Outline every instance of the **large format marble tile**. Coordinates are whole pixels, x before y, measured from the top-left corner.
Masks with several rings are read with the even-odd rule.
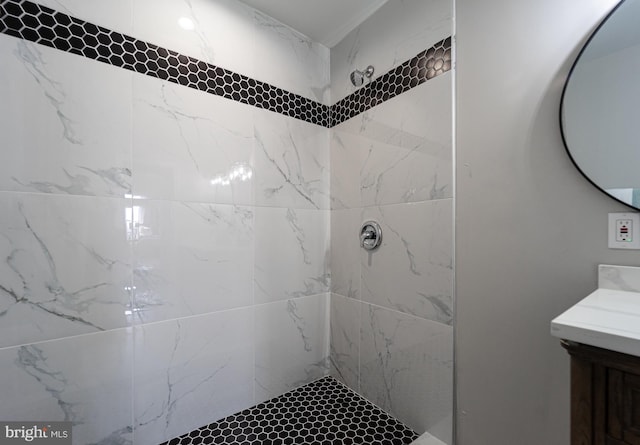
[[[332,208],[351,208],[359,206],[385,205],[407,202],[415,202],[452,197],[453,184],[452,177],[452,123],[451,77],[448,73],[432,80],[365,112],[334,128],[331,144],[332,168]]]
[[[330,283],[329,268],[329,212],[324,210],[302,210],[279,208],[257,207],[255,211],[255,270],[254,274],[255,286],[254,294],[256,303],[262,303],[314,295],[328,292]]]
[[[329,130],[322,127],[272,112],[256,109],[254,113],[255,127],[255,198],[257,206],[288,207],[314,209],[329,209]]]
[[[249,407],[253,405],[253,316],[251,308],[247,308],[135,327],[135,371],[134,375],[135,443],[139,445],[154,445]]]
[[[331,283],[331,291],[342,296],[359,299],[361,295],[360,286],[361,288],[360,239],[361,217],[362,213],[361,209],[349,209],[345,210],[332,210],[330,215],[331,221],[330,234],[331,238],[330,249]]]
[[[0,155],[0,190],[29,191],[57,194],[112,196],[122,197],[131,190],[131,73],[102,63],[0,34],[0,57],[3,61],[0,73],[0,102],[7,111],[0,121],[0,132],[3,136],[3,149]]]
[[[329,66],[330,52],[328,48],[312,40],[289,27],[256,10],[254,14],[256,25],[256,44],[253,58],[256,64],[255,77],[258,79],[313,100],[329,105]]]
[[[34,2],[71,16],[75,17],[112,30],[127,34],[131,34],[132,29],[131,25],[132,13],[132,0],[111,0],[107,2],[100,0],[35,0]]]
[[[330,372],[332,376],[344,383],[355,391],[359,391],[359,383],[360,369],[359,365],[360,347],[360,302],[333,293],[331,297],[330,320]]]
[[[134,0],[133,21],[134,36],[141,39],[245,75],[253,76],[255,71],[255,63],[252,57],[255,40],[255,27],[252,9],[237,0]]]
[[[332,102],[336,102],[357,89],[350,83],[349,74],[355,69],[364,70],[369,64],[375,67],[374,79],[452,34],[452,2],[445,0],[393,0],[388,2],[367,20],[351,32],[331,50],[331,86]]]
[[[130,303],[131,261],[126,228],[126,199],[76,197],[48,195],[0,193],[0,254],[4,260],[0,265],[0,347],[29,343],[126,326],[127,320],[125,314]]]
[[[131,398],[132,390],[133,342],[130,328],[110,331],[15,347],[0,349],[0,367],[2,374],[0,381],[0,417],[4,421],[73,421],[73,445],[96,444],[132,444],[132,414]]]
[[[355,117],[335,127],[330,130],[330,203],[331,209],[346,209],[362,207],[361,186],[361,179],[363,159],[363,155],[367,150],[370,141],[364,136],[360,134],[359,117]]]
[[[450,199],[417,203],[365,208],[362,220],[377,220],[382,228],[382,244],[377,251],[369,252],[361,249],[362,280],[361,278],[362,300],[421,317],[450,325],[453,320],[452,287],[453,266],[452,259],[452,204]]]
[[[363,205],[379,205],[419,201],[452,197],[453,184],[452,179],[452,111],[451,74],[446,73],[374,108],[356,118],[359,122],[359,134],[369,141],[362,153],[361,180],[361,197]]]
[[[360,383],[361,394],[415,430],[419,433],[426,431],[447,443],[451,444],[453,392],[453,331],[452,327],[382,308],[362,303],[362,330],[360,364],[361,368]]]
[[[313,296],[255,306],[255,402],[259,403],[328,374],[329,368],[329,294]]]
[[[254,262],[253,211],[250,207],[209,204],[138,200],[134,200],[134,222],[136,229],[133,239],[134,269],[134,308],[137,320],[145,323],[251,305],[253,301],[253,266]]]
[[[136,74],[134,78],[134,147],[133,151],[134,181],[133,193],[146,198],[219,203],[252,204],[253,178],[253,131],[251,107],[232,101],[177,85]]]

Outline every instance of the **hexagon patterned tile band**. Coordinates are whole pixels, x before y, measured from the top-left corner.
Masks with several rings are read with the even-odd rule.
[[[261,108],[325,127],[332,127],[450,70],[451,66],[451,37],[447,38],[379,77],[332,106],[328,106],[269,84],[197,59],[70,16],[26,0],[0,0],[0,33],[6,34],[136,72]]]
[[[331,106],[331,126],[337,125],[369,109],[403,93],[433,78],[451,70],[451,37],[448,37],[391,70],[373,81],[368,85],[358,90]]]

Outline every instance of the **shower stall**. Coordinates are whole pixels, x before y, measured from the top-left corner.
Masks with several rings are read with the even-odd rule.
[[[330,375],[419,433],[428,432],[437,443],[453,444],[453,352],[452,3],[444,0],[390,0],[330,49],[237,0],[0,0],[0,101],[2,105],[0,181],[0,422],[72,422],[74,444],[155,445]],[[381,225],[382,243],[376,250],[361,249],[361,223],[371,220]]]

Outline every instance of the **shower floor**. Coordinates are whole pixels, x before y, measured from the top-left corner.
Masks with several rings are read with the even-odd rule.
[[[210,444],[255,445],[275,445],[304,444],[335,445],[362,444],[373,445],[402,445],[412,443],[418,436],[415,432],[356,393],[332,377],[325,377],[280,396],[166,442],[162,445]]]

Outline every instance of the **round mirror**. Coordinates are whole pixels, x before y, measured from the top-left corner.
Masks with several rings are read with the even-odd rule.
[[[640,209],[640,0],[623,0],[608,16],[590,38],[578,57],[571,71],[563,92],[560,113],[563,138],[571,159],[587,179],[604,192],[627,205]]]

